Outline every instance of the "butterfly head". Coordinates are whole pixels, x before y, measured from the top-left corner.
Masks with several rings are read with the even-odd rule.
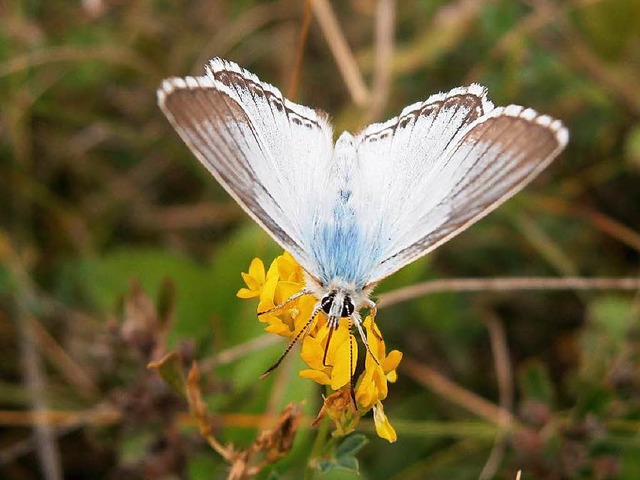
[[[318,306],[329,318],[329,323],[335,328],[341,318],[349,318],[354,319],[357,315],[357,311],[364,306],[368,308],[372,303],[368,296],[371,292],[371,288],[359,288],[358,286],[340,279],[333,279],[328,282],[322,282],[306,274],[305,284],[307,289],[318,299]]]
[[[346,292],[331,291],[323,296],[320,301],[323,312],[331,317],[339,316],[340,318],[349,317],[353,314],[355,307],[351,298]]]

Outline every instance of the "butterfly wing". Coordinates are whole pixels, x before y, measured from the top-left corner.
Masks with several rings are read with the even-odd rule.
[[[495,107],[486,98],[485,88],[476,85],[433,96],[425,102],[408,107],[397,117],[387,122],[370,126],[356,138],[361,184],[368,185],[369,191],[360,191],[357,203],[363,211],[376,213],[363,228],[369,243],[379,245],[375,264],[371,269],[369,283],[375,283],[436,248],[487,214],[520,190],[545,168],[568,142],[568,132],[559,121],[520,106]]]
[[[207,65],[206,76],[166,79],[158,91],[158,104],[183,140],[198,159],[214,176],[227,191],[272,238],[293,255],[310,274],[317,275],[318,268],[315,261],[304,246],[302,218],[308,209],[306,192],[314,188],[314,178],[331,159],[333,146],[332,129],[324,114],[286,100],[278,90],[235,64],[216,57]]]

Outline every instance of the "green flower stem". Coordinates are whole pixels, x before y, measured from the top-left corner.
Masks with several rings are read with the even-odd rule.
[[[318,426],[317,433],[307,464],[305,471],[304,480],[311,480],[315,477],[317,470],[315,467],[315,463],[320,457],[324,456],[333,443],[330,437],[329,432],[331,425],[331,420],[328,415],[325,415]],[[327,385],[325,391],[325,395],[329,395],[332,393]]]

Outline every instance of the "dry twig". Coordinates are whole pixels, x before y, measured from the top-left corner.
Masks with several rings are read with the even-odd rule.
[[[311,12],[311,7],[310,2],[313,0],[304,0],[303,5],[302,23],[297,44],[297,48],[295,61],[291,76],[287,94],[287,98],[294,100],[296,97],[300,79],[305,47],[307,40],[312,17]]]
[[[496,438],[494,446],[480,475],[480,479],[489,479],[494,477],[504,456],[506,446],[505,437],[505,432],[509,431],[511,427],[509,417],[504,412],[512,413],[513,407],[514,388],[513,379],[513,370],[511,364],[509,351],[504,328],[501,321],[490,311],[485,321],[489,334],[494,361],[499,393],[499,405],[502,416],[499,422],[500,430]]]
[[[640,278],[627,277],[617,278],[595,278],[573,277],[560,278],[544,277],[511,277],[501,278],[467,278],[434,280],[416,284],[383,294],[379,297],[378,308],[383,308],[426,295],[435,293],[473,291],[507,291],[530,290],[621,290],[634,291],[640,289]]]
[[[368,104],[370,96],[369,92],[353,54],[350,49],[338,22],[335,14],[328,0],[310,0],[312,9],[330,49],[336,61],[339,70],[345,82],[354,103],[359,106],[364,106]]]
[[[376,57],[371,102],[368,115],[368,121],[371,122],[378,119],[383,112],[386,104],[388,100],[393,71],[392,65],[394,46],[395,24],[395,0],[378,0],[376,18]]]
[[[479,396],[457,385],[439,373],[427,366],[417,361],[405,356],[399,368],[408,376],[420,384],[428,388],[439,395],[471,412],[478,416],[498,425],[503,425],[507,419],[509,425],[517,426],[517,419],[509,412],[499,407]]]

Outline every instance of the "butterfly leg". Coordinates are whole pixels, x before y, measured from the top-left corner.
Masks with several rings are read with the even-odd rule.
[[[355,393],[354,384],[355,369],[353,363],[353,338],[351,334],[353,323],[352,319],[349,317],[349,323],[348,327],[349,333],[349,354],[350,376],[350,397],[352,401],[356,413],[358,410]]]
[[[298,333],[295,337],[289,344],[283,353],[277,361],[261,375],[261,379],[266,378],[271,372],[277,368],[300,338],[304,337],[312,323],[315,318],[321,309],[321,305],[319,304],[315,306],[315,307],[309,319],[302,329]]]
[[[274,312],[282,308],[300,297],[311,293],[308,289],[303,289],[293,295],[280,304],[273,307],[267,310],[257,313],[258,316]]]
[[[357,328],[362,341],[365,346],[367,351],[376,364],[380,365],[376,357],[373,353],[370,348],[367,340],[366,335],[362,326],[363,320],[358,312],[354,312],[351,317]]]
[[[331,366],[327,364],[326,361],[328,354],[329,347],[334,331],[338,329],[339,323],[340,318],[330,317],[327,325],[329,330],[327,341],[325,348],[322,362],[324,367],[328,367]]]

